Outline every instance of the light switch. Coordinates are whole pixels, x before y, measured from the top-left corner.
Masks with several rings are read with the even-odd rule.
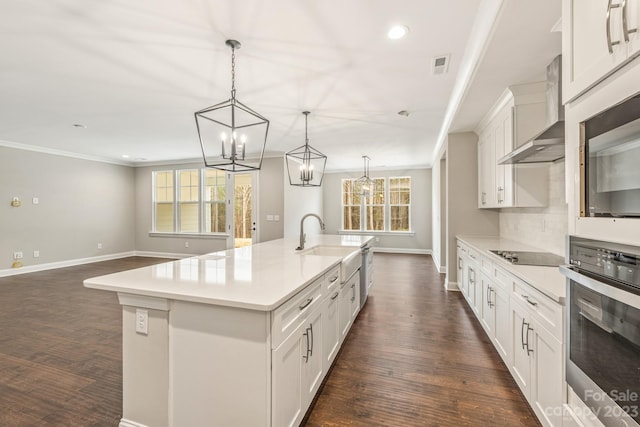
[[[280,216],[278,215],[274,215],[274,221],[278,221],[280,220]]]
[[[32,199],[32,203],[35,205],[39,204],[39,198],[37,197],[33,197]]]
[[[267,215],[266,220],[269,221],[274,221],[274,215]]]

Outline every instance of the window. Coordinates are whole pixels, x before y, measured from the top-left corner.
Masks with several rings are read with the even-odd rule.
[[[205,171],[205,193],[204,197],[205,217],[205,232],[225,232],[226,213],[225,209],[226,191],[226,183],[224,171],[207,169]]]
[[[173,183],[173,171],[159,171],[154,173],[154,202],[155,210],[154,214],[155,220],[155,230],[161,232],[169,232],[173,231],[173,225],[174,221],[173,212],[174,212],[173,205],[174,188]]]
[[[356,179],[342,179],[342,188],[343,230],[368,231],[411,232],[410,218],[411,182],[411,177],[391,177],[387,178],[373,178],[374,186],[371,195],[361,196],[356,187]]]
[[[372,231],[385,231],[385,178],[373,178],[373,187],[370,195],[364,197],[364,202],[366,215],[365,220],[365,230]]]
[[[361,208],[361,195],[356,190],[355,180],[349,179],[343,179],[342,182],[343,220],[343,230],[360,230]]]
[[[199,172],[196,168],[195,170],[181,170],[178,172],[179,186],[179,232],[199,232]]]
[[[389,193],[390,215],[390,231],[410,231],[410,205],[411,183],[411,177],[393,177],[389,179]]]

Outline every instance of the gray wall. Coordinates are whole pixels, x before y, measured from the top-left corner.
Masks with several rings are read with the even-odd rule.
[[[261,169],[258,173],[259,178],[259,210],[259,241],[261,242],[278,239],[284,237],[285,212],[283,182],[285,178],[284,167],[284,160],[281,156],[277,158],[265,158]],[[267,215],[275,216],[279,216],[279,221],[267,221]]]
[[[152,172],[156,170],[164,170],[198,168],[203,168],[203,163],[189,163],[187,164],[163,165],[136,168],[135,173],[136,199],[135,244],[136,250],[144,252],[161,252],[171,254],[197,255],[226,249],[226,239],[221,237],[191,235],[187,236],[149,236],[152,229]],[[258,173],[258,185],[259,203],[258,222],[260,241],[272,240],[283,237],[283,215],[284,211],[282,189],[283,175],[282,158],[263,159],[262,169]],[[265,216],[269,215],[280,215],[280,221],[267,221]],[[189,247],[185,247],[185,243],[189,243]]]
[[[285,208],[284,236],[289,238],[292,237],[298,238],[300,233],[300,222],[303,216],[308,213],[314,213],[320,216],[326,221],[324,217],[325,210],[323,208],[323,189],[326,188],[326,182],[327,174],[324,175],[322,187],[300,187],[290,185],[286,169],[286,165],[283,165],[283,182],[282,180]],[[304,230],[306,235],[309,236],[320,233],[321,229],[317,220],[311,218],[306,220]],[[330,234],[326,229],[323,233]]]
[[[376,247],[383,249],[423,253],[430,251],[432,247],[432,169],[408,169],[406,170],[374,170],[369,174],[373,178],[396,176],[410,176],[412,186],[411,225],[415,235],[395,235],[391,233],[375,234],[378,239]],[[362,170],[353,172],[331,173],[325,175],[323,186],[323,210],[326,227],[325,234],[337,234],[340,230],[342,225],[341,190],[341,180],[347,178],[359,178],[362,174]]]
[[[24,267],[41,264],[121,253],[135,250],[134,231],[135,206],[134,173],[132,168],[92,161],[4,147],[0,147],[0,220],[2,227],[0,243],[0,269],[12,268],[14,252],[22,250]],[[18,208],[10,207],[11,197],[19,197],[23,205]],[[40,258],[33,258],[34,249],[40,252]],[[39,204],[32,204],[33,197],[39,198]],[[98,243],[102,243],[102,249],[98,249]]]
[[[446,261],[447,271],[447,285],[457,283],[456,242],[456,235],[476,235],[495,236],[499,235],[499,215],[497,211],[477,208],[478,181],[477,135],[471,132],[449,134],[446,143],[446,167],[447,257]]]

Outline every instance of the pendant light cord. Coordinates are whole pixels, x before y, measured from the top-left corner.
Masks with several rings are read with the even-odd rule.
[[[235,91],[236,93],[235,86],[235,47],[232,46],[231,68],[232,80],[232,87],[231,92],[232,98],[235,98]]]

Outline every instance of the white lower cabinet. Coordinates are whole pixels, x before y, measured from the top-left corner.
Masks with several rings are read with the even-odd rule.
[[[325,315],[323,329],[324,336],[323,345],[324,362],[328,367],[333,363],[340,347],[341,337],[341,330],[339,322],[339,287],[333,290],[325,301],[323,310]]]
[[[339,295],[338,310],[338,315],[340,335],[340,341],[342,342],[348,333],[353,321],[359,310],[359,272],[355,272],[348,280],[341,284]]]
[[[513,346],[513,361],[510,367],[513,376],[525,396],[528,400],[541,423],[546,426],[562,426],[562,408],[565,392],[564,382],[563,355],[563,344],[556,337],[543,326],[535,311],[538,302],[524,303],[513,294],[511,298],[511,319]]]
[[[488,256],[465,242],[458,241],[458,279],[462,293],[489,337],[542,424],[546,426],[562,426],[562,406],[565,401],[566,387],[564,377],[563,330],[564,307],[521,280],[501,266],[491,262]],[[480,263],[476,262],[480,253]]]
[[[358,271],[340,285],[329,283],[333,272],[308,287],[275,311],[273,329],[275,338],[284,331],[291,333],[272,351],[272,414],[271,427],[290,427],[299,425],[337,354],[343,341],[359,311],[359,275]]]

